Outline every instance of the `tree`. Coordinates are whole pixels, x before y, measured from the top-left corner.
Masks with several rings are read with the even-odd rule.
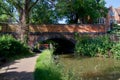
[[[106,16],[107,12],[107,8],[105,6],[105,1],[103,0],[58,0],[56,7],[56,13],[60,15],[60,19],[61,17],[61,16],[66,18],[67,19],[67,23],[78,23],[78,19],[79,20],[83,23],[94,23],[94,22],[97,18]]]
[[[30,27],[28,27],[30,15],[32,9],[36,4],[39,0],[1,0],[0,3],[2,4],[0,10],[4,10],[0,12],[4,12],[9,16],[16,18],[19,18],[15,20],[20,24],[21,24],[19,30],[20,34],[20,38],[23,42],[25,40],[25,36],[29,35],[28,34],[28,28]],[[16,12],[18,14],[16,17],[15,13],[13,14],[12,14],[10,9],[8,8],[11,8],[12,5],[12,7]],[[6,4],[7,6],[8,7],[5,6]]]
[[[5,15],[7,19],[3,18],[6,20],[8,19],[8,16],[12,18],[17,22],[19,23],[21,27],[20,26],[17,32],[19,32],[20,36],[20,38],[23,42],[25,39],[28,40],[28,37],[27,37],[29,28],[28,26],[30,23],[37,24],[41,24],[46,23],[44,24],[53,23],[57,23],[57,16],[55,12],[55,8],[56,2],[58,0],[1,0],[0,3],[1,4],[2,4],[0,8],[0,12],[3,16],[3,12],[5,12]],[[25,38],[26,36],[27,38]]]

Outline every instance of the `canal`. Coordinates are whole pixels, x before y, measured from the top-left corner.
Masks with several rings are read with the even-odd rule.
[[[76,57],[72,54],[70,54],[66,53],[68,54],[63,54],[59,55],[59,61],[64,67],[65,72],[69,72],[68,71],[72,72],[73,76],[76,77],[76,80],[120,80],[120,60],[115,60],[111,58],[95,57],[87,57],[83,56],[85,57],[82,56]]]

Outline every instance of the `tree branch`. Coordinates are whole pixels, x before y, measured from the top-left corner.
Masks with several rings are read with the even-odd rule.
[[[6,11],[1,13],[7,15],[8,15],[12,17],[19,23],[19,20],[16,19],[9,10],[6,10],[8,9],[3,6],[0,6],[2,8]]]
[[[20,1],[18,0],[19,2],[15,5],[19,7],[19,9],[23,9],[20,4]]]
[[[20,23],[19,22],[19,20],[17,20],[14,16],[9,13],[2,13],[2,14],[8,15],[14,18],[16,22]]]
[[[19,0],[16,2],[16,0],[12,0],[11,2],[11,0],[7,0],[7,2],[12,4],[12,6],[13,4],[15,8],[23,9],[22,8]]]
[[[36,5],[36,3],[40,0],[37,0],[29,7],[28,12],[31,10],[34,5]]]
[[[11,12],[8,10],[6,10],[8,9],[2,6],[0,6],[2,9],[3,7],[3,10],[9,14],[11,16],[12,16]]]

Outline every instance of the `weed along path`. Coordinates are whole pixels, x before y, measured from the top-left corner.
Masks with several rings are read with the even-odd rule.
[[[34,68],[35,70],[34,66],[35,67],[36,60],[38,56],[38,54],[36,55],[31,57],[25,58],[19,60],[15,60],[15,61],[5,65],[5,66],[0,69],[0,80],[34,80],[33,76]]]

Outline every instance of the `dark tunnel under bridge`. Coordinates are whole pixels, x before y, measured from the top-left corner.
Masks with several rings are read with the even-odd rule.
[[[45,44],[48,42],[54,42],[55,43],[54,48],[55,46],[55,52],[53,53],[58,54],[64,54],[73,53],[74,51],[75,43],[67,39],[63,38],[50,38],[52,39],[48,39],[41,42]]]

